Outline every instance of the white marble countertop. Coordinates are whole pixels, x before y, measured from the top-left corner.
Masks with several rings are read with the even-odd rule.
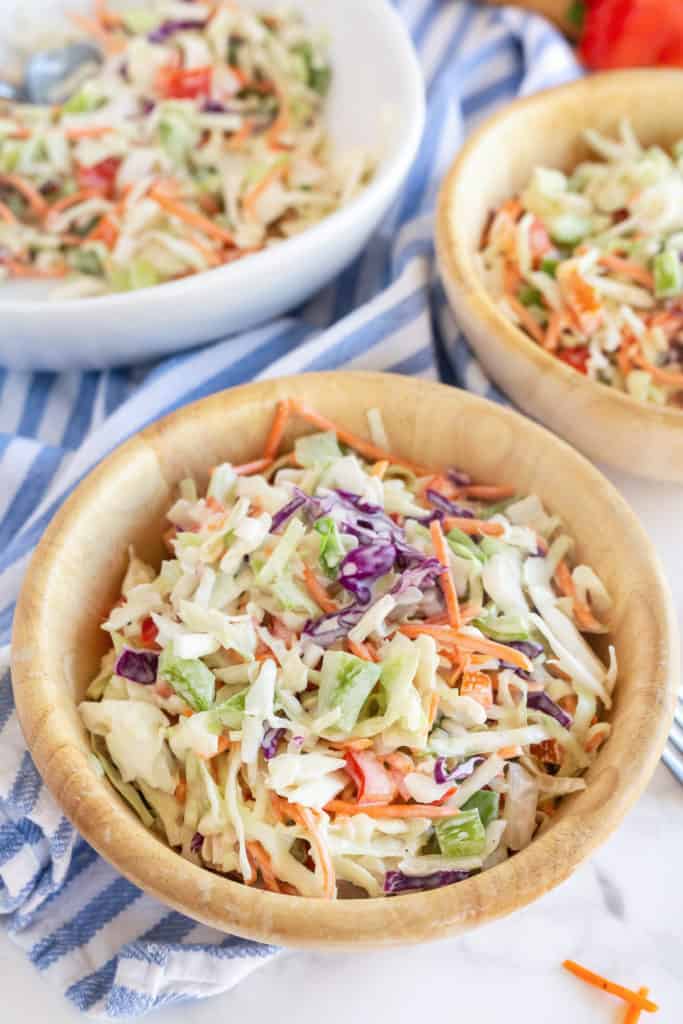
[[[202,1002],[159,1012],[153,1019],[162,1024],[204,1024],[221,1017],[248,1019],[253,1024],[296,1019],[298,1024],[348,1024],[350,1011],[355,1024],[374,1024],[388,1020],[474,1021],[478,1024],[590,1024],[614,1024],[624,1018],[619,1001],[584,985],[561,970],[560,962],[569,956],[633,988],[647,984],[661,1008],[656,1024],[676,1024],[683,1019],[683,789],[661,763],[647,791],[614,836],[566,883],[525,910],[464,937],[426,946],[355,955],[286,953],[255,972],[233,992]],[[655,485],[608,473],[642,518],[663,559],[680,618],[683,622],[683,542],[680,525],[683,506],[680,488]],[[74,1024],[83,1017],[43,983],[31,965],[0,930],[0,976],[3,980],[1,1020],[9,1024],[42,1020],[55,1024]]]

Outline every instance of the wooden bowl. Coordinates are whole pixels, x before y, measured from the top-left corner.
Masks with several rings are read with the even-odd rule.
[[[566,878],[616,827],[652,775],[669,730],[676,691],[678,661],[676,625],[666,585],[652,547],[633,513],[613,488],[588,462],[545,430],[509,410],[443,385],[398,376],[344,372],[315,374],[253,384],[220,393],[178,411],[147,428],[105,459],[76,490],[50,524],[31,562],[16,613],[12,647],[14,688],[19,715],[30,752],[54,797],[90,844],[132,882],[176,909],[221,930],[294,947],[360,948],[421,941],[464,931],[520,908]],[[600,573],[615,600],[612,633],[621,668],[613,712],[613,733],[590,771],[587,790],[564,801],[550,829],[519,855],[479,876],[438,891],[387,898],[330,902],[261,892],[188,863],[147,830],[112,789],[92,770],[88,744],[76,708],[108,642],[98,624],[119,594],[130,542],[149,560],[161,559],[160,526],[178,481],[189,474],[205,485],[210,467],[224,458],[242,463],[260,455],[277,400],[297,396],[355,432],[366,435],[365,410],[376,406],[382,411],[393,451],[439,468],[455,463],[482,481],[515,483],[521,492],[536,491],[552,511],[561,513],[577,542],[577,554]],[[287,440],[309,427],[293,422]]]
[[[488,215],[503,201],[525,186],[535,166],[542,165],[569,170],[589,154],[581,135],[587,127],[613,133],[622,117],[628,117],[642,143],[668,146],[683,136],[683,113],[666,98],[683,96],[683,71],[646,69],[597,75],[515,102],[486,121],[466,144],[442,185],[437,216],[437,252],[445,288],[458,322],[489,375],[519,407],[542,422],[591,457],[631,473],[653,479],[683,482],[683,411],[646,405],[628,395],[588,379],[545,351],[505,317],[483,287],[474,259]]]

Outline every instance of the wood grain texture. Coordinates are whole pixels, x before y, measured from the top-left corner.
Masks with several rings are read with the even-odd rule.
[[[474,261],[486,220],[493,209],[526,185],[534,168],[540,165],[570,170],[589,154],[581,134],[588,127],[613,134],[621,118],[627,116],[644,145],[657,143],[666,147],[683,136],[683,117],[677,104],[665,101],[683,93],[683,71],[646,69],[598,75],[515,102],[487,120],[465,145],[442,185],[437,214],[437,251],[443,282],[457,319],[489,375],[515,403],[591,457],[642,477],[683,483],[683,410],[646,405],[626,394],[588,379],[546,352],[504,316],[486,292]]]
[[[522,907],[565,879],[615,828],[651,777],[669,730],[677,685],[678,641],[672,606],[655,554],[637,519],[611,485],[584,459],[553,435],[512,411],[443,385],[398,376],[343,372],[309,375],[249,385],[211,396],[152,425],[104,460],[75,491],[50,524],[31,562],[16,612],[12,648],[15,697],[22,727],[36,765],[63,810],[89,842],[126,877],[167,904],[209,925],[256,939],[301,947],[362,948],[421,941],[464,931]],[[381,408],[394,452],[441,468],[454,463],[484,482],[514,483],[521,492],[538,492],[551,511],[562,514],[577,542],[577,554],[601,574],[615,601],[610,633],[622,665],[612,717],[614,731],[590,771],[587,791],[565,800],[550,829],[522,853],[486,873],[446,889],[391,898],[334,902],[276,895],[246,887],[188,863],[147,830],[91,766],[87,740],[76,710],[106,644],[99,623],[119,594],[129,543],[148,559],[161,559],[161,521],[178,481],[189,474],[205,484],[210,467],[220,460],[248,461],[261,453],[278,398],[297,396],[355,432],[367,436],[366,409]],[[290,424],[287,441],[306,430],[300,422]]]
[[[545,17],[556,24],[568,35],[574,38],[577,34],[576,27],[567,16],[572,0],[516,0],[515,6],[521,7]],[[494,6],[508,6],[511,0],[484,0],[484,2]]]

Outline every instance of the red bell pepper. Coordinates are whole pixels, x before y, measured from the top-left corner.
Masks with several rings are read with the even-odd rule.
[[[583,32],[579,50],[580,56],[587,68],[605,70],[626,67],[662,65],[683,66],[683,5],[677,0],[585,0],[585,10]]]
[[[384,804],[390,802],[396,794],[396,785],[391,775],[371,750],[347,751],[345,757],[347,771],[357,788],[357,799],[360,804]]]

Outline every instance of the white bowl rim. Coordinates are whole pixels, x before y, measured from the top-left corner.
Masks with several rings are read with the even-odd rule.
[[[375,0],[371,13],[385,21],[385,28],[398,52],[412,96],[411,106],[401,110],[400,123],[406,127],[393,155],[379,164],[378,170],[370,183],[348,203],[303,232],[272,247],[225,266],[207,270],[181,279],[130,292],[109,294],[87,298],[88,309],[97,308],[104,313],[124,308],[132,313],[138,312],[149,315],[149,304],[202,297],[203,282],[210,278],[216,285],[221,279],[226,288],[238,289],[252,283],[250,275],[277,271],[283,258],[304,257],[332,242],[345,224],[370,212],[383,195],[391,194],[413,163],[422,137],[426,116],[425,86],[417,56],[406,25],[389,0]],[[48,303],[43,299],[0,299],[0,315],[26,315],[49,307],[50,317],[61,318],[72,315],[83,308],[83,298],[77,298]]]

